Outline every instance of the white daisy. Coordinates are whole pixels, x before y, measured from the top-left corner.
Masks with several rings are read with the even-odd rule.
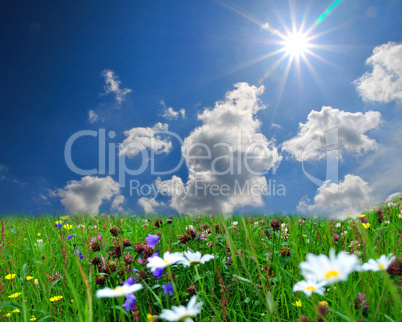
[[[313,294],[311,293],[316,293],[320,295],[324,295],[324,286],[328,283],[325,281],[317,282],[314,280],[310,280],[304,281],[304,280],[296,283],[293,287],[293,292],[301,291],[307,295],[307,296],[311,296]]]
[[[322,254],[317,256],[309,253],[305,262],[300,263],[301,274],[305,277],[306,280],[310,280],[325,281],[329,283],[332,283],[340,281],[346,281],[350,273],[360,269],[358,256],[352,254],[348,254],[342,250],[336,257],[334,249],[331,249],[328,257]]]
[[[209,254],[202,256],[202,254],[198,251],[195,253],[194,253],[190,251],[186,251],[185,253],[184,251],[184,256],[180,261],[180,263],[184,266],[188,266],[192,265],[203,264],[210,260],[214,258],[214,256]]]
[[[160,268],[164,268],[175,264],[179,261],[183,259],[183,257],[182,253],[172,253],[172,254],[168,251],[164,253],[163,258],[159,257],[160,256],[149,257],[148,260],[147,268],[149,268],[153,273],[156,269]]]
[[[158,316],[162,319],[164,319],[168,321],[180,321],[191,322],[195,321],[190,317],[198,315],[201,312],[201,308],[203,304],[203,302],[196,303],[197,299],[197,296],[193,296],[188,303],[187,307],[183,306],[178,306],[180,307],[173,306],[171,310],[169,309],[163,309],[161,314]]]
[[[124,286],[117,286],[116,288],[112,289],[107,287],[103,289],[98,290],[96,293],[96,297],[101,298],[105,298],[120,297],[125,296],[132,293],[137,292],[137,291],[142,289],[144,287],[140,284],[135,284],[131,285],[127,284],[122,285]]]
[[[367,263],[362,264],[362,269],[366,271],[377,271],[386,270],[396,257],[391,254],[387,255],[389,256],[383,255],[378,259],[377,260],[371,259],[369,259]]]

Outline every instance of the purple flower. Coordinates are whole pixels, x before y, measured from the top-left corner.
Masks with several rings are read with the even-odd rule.
[[[78,247],[74,252],[74,255],[79,257],[80,260],[84,259],[83,258],[83,254],[79,251]]]
[[[132,278],[130,277],[123,283],[126,284],[130,285],[130,286],[135,284],[135,280]]]
[[[135,269],[132,269],[133,274],[134,273],[138,272],[138,270],[134,268]]]
[[[69,234],[71,235],[68,235],[66,240],[68,240],[72,239],[74,235],[73,234]]]
[[[56,226],[58,228],[62,228],[63,224],[62,226],[62,223],[57,223]]]
[[[167,285],[162,286],[163,290],[164,290],[164,294],[168,294],[169,293],[171,295],[173,295],[173,291],[174,289],[172,284],[170,283],[165,284]]]
[[[124,308],[125,306],[126,311],[132,311],[134,307],[136,298],[133,294],[127,294],[126,297],[126,301],[123,305]]]
[[[157,277],[157,279],[160,279],[163,273],[164,269],[162,268],[158,268],[153,272],[153,276]]]
[[[155,244],[159,241],[159,237],[158,235],[154,235],[148,234],[147,238],[146,236],[147,246],[153,247],[151,246],[155,246]]]

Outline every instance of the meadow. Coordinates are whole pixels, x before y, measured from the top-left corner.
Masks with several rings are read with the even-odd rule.
[[[343,220],[292,215],[205,215],[201,216],[179,215],[170,216],[112,215],[84,216],[80,215],[52,216],[27,215],[1,218],[0,277],[0,319],[14,321],[149,321],[182,319],[186,321],[271,321],[402,321],[402,315],[402,234],[401,199],[368,210],[358,217]],[[299,283],[305,279],[316,285],[308,286]],[[332,252],[340,256],[331,260],[326,257]],[[321,272],[327,281],[318,285]],[[136,289],[135,293],[125,292],[130,286]],[[298,282],[299,292],[293,288]],[[382,261],[368,261],[378,259],[383,255]]]

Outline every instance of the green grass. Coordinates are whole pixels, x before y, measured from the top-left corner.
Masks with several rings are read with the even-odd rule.
[[[342,250],[357,253],[362,262],[390,253],[401,257],[402,245],[402,222],[398,205],[384,206],[384,220],[379,224],[377,211],[373,210],[366,212],[366,217],[371,226],[366,231],[359,219],[342,221],[325,219],[308,218],[299,226],[300,216],[208,216],[174,216],[170,225],[164,216],[145,217],[115,216],[86,217],[72,215],[64,222],[73,226],[70,230],[55,227],[55,221],[61,218],[52,216],[30,217],[3,217],[1,222],[0,285],[0,318],[5,318],[8,312],[10,321],[28,321],[34,316],[40,321],[147,321],[147,314],[158,315],[163,308],[169,308],[173,305],[186,305],[191,296],[187,289],[192,285],[198,287],[198,300],[205,302],[198,321],[296,321],[304,314],[312,322],[318,318],[317,307],[320,301],[328,301],[328,313],[323,321],[402,321],[401,279],[384,271],[352,273],[346,282],[341,282],[327,286],[324,296],[314,295],[310,298],[299,292],[295,293],[291,290],[295,283],[303,279],[299,270],[299,263],[305,260],[308,253],[328,255],[329,249],[334,248],[337,253]],[[216,257],[205,264],[186,268],[181,265],[171,266],[172,279],[165,273],[159,281],[146,271],[145,265],[137,261],[144,255],[134,252],[135,243],[144,241],[148,233],[154,234],[159,233],[161,237],[159,245],[161,255],[167,250],[179,252],[189,249],[206,254],[212,254]],[[108,286],[114,288],[131,276],[135,277],[134,268],[141,272],[144,288],[136,293],[137,300],[134,314],[123,309],[124,298],[100,299],[95,297],[96,290]],[[107,259],[115,242],[122,245],[123,239],[129,239],[133,245],[123,249],[123,256],[117,259],[112,255],[117,265],[116,270],[107,276],[104,286],[96,285],[95,279],[99,275],[98,268],[91,264],[91,259],[101,253]],[[177,236],[185,234],[187,225],[193,225],[198,233],[211,231],[204,241],[196,237],[184,244]],[[90,241],[98,232],[102,235],[103,247],[99,252],[92,252]],[[369,308],[365,311],[361,308],[355,309],[354,301],[360,292],[366,295]],[[272,228],[271,222],[277,218],[288,227],[288,238]],[[176,286],[174,296],[164,295],[161,287],[172,280]],[[136,262],[128,267],[122,258],[131,253]],[[114,225],[120,229],[120,235],[114,238],[109,231]],[[85,257],[80,261],[73,253],[77,247]],[[158,217],[164,222],[159,228],[154,225]],[[53,302],[49,299],[56,296],[63,296],[61,300]],[[4,277],[9,274],[17,274],[14,279],[8,280]],[[359,241],[359,246],[351,248],[351,241]],[[287,246],[290,251],[290,256],[282,256]],[[8,298],[11,294],[22,292],[17,298]],[[67,234],[75,234],[71,240],[66,241]],[[332,234],[339,234],[339,240],[335,242]],[[301,308],[293,305],[298,299],[301,303]],[[232,221],[238,221],[237,227],[232,227]],[[28,281],[27,276],[35,278]],[[20,312],[12,313],[17,308]]]

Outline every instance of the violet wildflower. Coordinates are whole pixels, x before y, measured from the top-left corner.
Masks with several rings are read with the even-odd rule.
[[[147,238],[146,236],[147,246],[153,247],[151,246],[155,246],[155,244],[159,241],[159,237],[158,235],[154,235],[148,234]]]
[[[134,308],[136,297],[131,293],[126,295],[126,301],[123,305],[124,308],[125,306],[126,311],[132,311]]]
[[[67,241],[73,238],[73,236],[75,235],[71,234],[69,235],[68,235],[66,239]]]
[[[160,279],[163,273],[164,269],[162,268],[158,268],[152,273],[153,275],[154,276],[158,278],[156,279]]]
[[[122,284],[126,284],[130,285],[130,286],[135,284],[135,280],[131,277],[130,277]]]
[[[174,289],[172,284],[170,283],[165,284],[167,285],[162,286],[164,293],[164,294],[168,294],[169,293],[171,295],[173,295],[173,291]]]

